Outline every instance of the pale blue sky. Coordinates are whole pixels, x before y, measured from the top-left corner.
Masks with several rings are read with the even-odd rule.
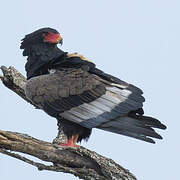
[[[179,180],[180,143],[179,138],[180,117],[179,116],[180,73],[179,71],[180,65],[179,61],[180,57],[180,1],[172,0],[105,0],[94,0],[88,1],[80,0],[72,1],[58,0],[50,1],[38,0],[24,1],[22,0],[14,1],[7,0],[0,3],[0,12],[1,26],[0,30],[1,38],[1,65],[12,65],[25,75],[24,66],[26,59],[21,55],[20,42],[24,35],[42,27],[49,27],[56,28],[62,35],[64,39],[64,44],[62,49],[69,52],[79,52],[96,63],[99,68],[143,89],[146,100],[144,107],[145,113],[159,119],[169,127],[166,131],[159,131],[164,137],[164,141],[157,141],[157,144],[153,145],[130,138],[98,130],[94,130],[92,135],[88,143],[82,143],[82,145],[114,160],[135,174],[138,180]],[[41,111],[35,109],[9,90],[0,84],[1,107],[1,124],[0,129],[26,133],[42,140],[51,141],[55,136],[57,131],[56,120],[50,117]],[[53,172],[44,171],[40,172],[34,167],[17,160],[4,155],[0,154],[0,167],[1,171],[0,176],[1,179],[23,179],[30,180],[35,179],[52,180],[73,180],[78,179],[70,175]]]

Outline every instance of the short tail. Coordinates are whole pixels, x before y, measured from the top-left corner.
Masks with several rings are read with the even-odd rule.
[[[115,133],[120,134],[131,137],[141,140],[151,143],[155,143],[155,142],[152,138],[162,139],[162,135],[161,137],[153,128],[164,129],[166,129],[166,126],[164,125],[158,120],[154,118],[146,116],[138,116],[134,117],[121,117],[114,120],[109,121],[105,123],[99,127],[98,128],[103,130],[108,131]]]

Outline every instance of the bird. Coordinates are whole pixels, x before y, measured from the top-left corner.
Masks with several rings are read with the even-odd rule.
[[[22,39],[20,47],[23,51],[23,56],[27,56],[27,60],[25,66],[27,77],[27,81],[25,89],[26,96],[47,114],[57,119],[64,133],[67,137],[67,142],[59,144],[62,146],[73,147],[80,147],[77,143],[86,140],[90,137],[93,128],[97,128],[106,131],[130,137],[151,143],[155,143],[153,138],[162,139],[162,136],[155,131],[155,128],[162,129],[166,129],[166,126],[157,119],[144,115],[143,104],[145,100],[143,96],[143,91],[139,88],[118,78],[104,72],[96,67],[94,63],[83,56],[76,53],[69,54],[58,47],[58,44],[63,44],[63,39],[60,33],[56,30],[49,27],[45,27],[28,34]]]

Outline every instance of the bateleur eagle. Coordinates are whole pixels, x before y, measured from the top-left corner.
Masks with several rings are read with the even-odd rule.
[[[23,49],[23,56],[27,56],[27,62],[25,66],[25,69],[27,73],[27,82],[25,91],[28,98],[36,104],[49,115],[56,118],[60,123],[63,130],[68,139],[67,143],[61,144],[65,146],[72,146],[77,147],[76,142],[79,142],[83,139],[88,139],[91,133],[92,128],[96,128],[115,133],[120,134],[142,140],[147,142],[154,143],[156,142],[151,138],[163,139],[159,134],[155,132],[154,128],[165,129],[166,127],[157,119],[143,115],[143,102],[145,101],[142,90],[117,78],[98,69],[94,63],[81,56],[75,54],[71,55],[63,51],[57,47],[58,42],[62,44],[62,37],[57,30],[50,28],[42,28],[30,34],[26,35],[21,44],[21,49]]]

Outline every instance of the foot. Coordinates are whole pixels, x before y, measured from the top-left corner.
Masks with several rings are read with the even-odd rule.
[[[80,146],[76,144],[78,137],[78,135],[74,135],[76,136],[73,136],[69,139],[68,139],[67,143],[63,143],[59,145],[61,146],[70,147],[77,147],[75,148],[79,147],[80,147]]]
[[[60,146],[69,147],[77,147],[75,148],[81,147],[79,145],[75,144],[63,143],[61,144],[60,145]]]

